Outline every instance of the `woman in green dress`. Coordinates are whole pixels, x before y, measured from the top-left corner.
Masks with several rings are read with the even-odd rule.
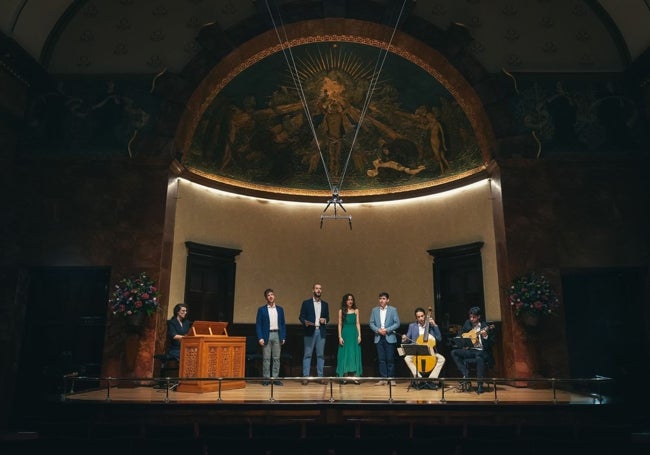
[[[338,377],[360,377],[362,373],[361,348],[361,334],[359,316],[359,312],[353,294],[347,293],[342,297],[341,306],[338,313],[338,340],[337,367],[336,372]],[[359,384],[358,380],[354,379],[354,384]],[[348,383],[345,379],[341,383]]]

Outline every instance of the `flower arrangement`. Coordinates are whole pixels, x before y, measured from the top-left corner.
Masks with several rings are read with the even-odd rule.
[[[113,314],[116,315],[128,316],[141,313],[145,313],[150,316],[155,313],[159,304],[158,299],[159,293],[158,289],[155,285],[155,281],[150,278],[144,272],[135,277],[123,278],[116,286],[109,301],[109,305]]]
[[[559,299],[544,275],[534,272],[516,278],[508,289],[509,301],[516,317],[525,312],[538,316],[554,314],[559,304]]]

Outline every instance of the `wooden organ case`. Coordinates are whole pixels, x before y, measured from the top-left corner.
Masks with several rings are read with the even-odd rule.
[[[194,321],[191,330],[181,341],[181,350],[179,372],[180,380],[177,391],[182,392],[210,392],[219,390],[219,382],[216,378],[243,378],[221,381],[221,390],[245,388],[245,363],[246,337],[228,336],[227,331],[227,322],[203,321]],[[193,380],[187,378],[198,378]]]

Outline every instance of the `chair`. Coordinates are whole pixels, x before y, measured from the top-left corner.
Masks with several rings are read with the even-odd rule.
[[[160,361],[160,377],[167,377],[178,376],[179,367],[179,363],[177,359],[171,356],[167,352],[162,354],[155,354],[154,358]],[[177,373],[174,375],[169,373]]]
[[[179,373],[179,363],[177,359],[171,356],[167,352],[162,354],[155,354],[153,358],[160,362],[160,368],[159,377],[163,378],[172,377],[178,377]],[[157,387],[162,388],[167,388],[167,381],[162,381]],[[174,381],[170,387],[173,391],[178,385],[178,381]]]
[[[464,364],[470,374],[469,376],[477,377],[476,368],[477,358],[470,358],[464,360]],[[481,382],[484,382],[484,380],[487,375],[488,371],[494,367],[494,359],[493,354],[489,353],[485,360],[485,366],[484,377]],[[468,381],[460,383],[460,387],[462,391],[472,391],[471,383],[468,376]],[[483,386],[481,383],[481,392]],[[472,371],[475,373],[472,375]]]

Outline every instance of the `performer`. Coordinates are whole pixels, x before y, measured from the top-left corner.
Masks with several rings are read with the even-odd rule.
[[[273,289],[268,288],[264,292],[266,303],[258,308],[256,319],[256,332],[259,345],[262,346],[263,356],[262,365],[264,381],[261,385],[268,386],[271,382],[271,378],[273,378],[273,385],[282,386],[282,382],[276,379],[279,375],[280,370],[281,352],[281,347],[285,344],[286,338],[286,325],[284,312],[283,308],[275,303],[275,295]]]
[[[374,341],[377,351],[379,375],[383,378],[375,384],[379,386],[388,384],[387,379],[393,377],[395,372],[395,363],[397,338],[395,332],[400,326],[400,322],[397,309],[396,307],[389,305],[390,299],[388,292],[380,292],[378,298],[379,302],[377,306],[372,309],[369,323],[370,329],[375,333]],[[395,380],[391,380],[391,385],[396,385]]]
[[[436,352],[434,345],[442,340],[440,329],[431,315],[427,317],[423,308],[417,307],[414,312],[416,318],[415,322],[410,323],[406,334],[402,336],[402,342],[419,343],[429,346],[431,355],[427,358],[417,358],[420,363],[424,361],[425,365],[434,363],[430,361],[435,359],[435,364],[430,371],[429,378],[438,378],[446,360],[444,356]],[[422,377],[422,374],[429,370],[421,371],[420,365],[415,365],[416,356],[412,355],[405,355],[404,361],[414,377]],[[431,383],[427,383],[426,387],[434,390],[438,389],[438,385]],[[427,340],[424,340],[424,333],[428,333]],[[414,387],[418,388],[419,384],[414,382]]]
[[[187,319],[188,307],[183,303],[179,303],[174,306],[173,315],[167,322],[167,337],[169,342],[168,357],[173,358],[180,361],[180,356],[181,340],[189,331],[192,325],[191,321]]]
[[[451,355],[463,378],[460,388],[469,389],[469,382],[467,379],[469,375],[468,368],[465,361],[469,360],[476,363],[477,383],[477,387],[476,392],[479,394],[483,393],[483,381],[486,364],[493,364],[493,358],[492,351],[493,337],[489,337],[489,330],[491,326],[481,320],[482,311],[480,307],[474,306],[469,309],[468,314],[468,318],[464,323],[460,331],[459,338],[469,338],[474,342],[471,348],[464,347],[456,348],[451,351]]]
[[[359,312],[353,294],[347,293],[342,297],[341,306],[338,312],[338,340],[337,365],[336,372],[338,377],[344,377],[349,376],[360,377],[362,374],[361,343],[361,334]],[[354,383],[358,385],[359,381],[355,378]],[[342,384],[348,382],[344,378]]]
[[[316,368],[317,376],[322,378],[324,373],[324,366],[325,362],[324,353],[326,337],[326,326],[329,321],[329,311],[328,302],[321,300],[322,290],[322,285],[316,282],[312,288],[312,297],[302,302],[299,319],[304,328],[304,349],[302,366],[303,368],[303,377],[310,377],[310,373],[312,356],[314,351],[316,352]],[[303,380],[301,384],[306,385],[309,381]]]

